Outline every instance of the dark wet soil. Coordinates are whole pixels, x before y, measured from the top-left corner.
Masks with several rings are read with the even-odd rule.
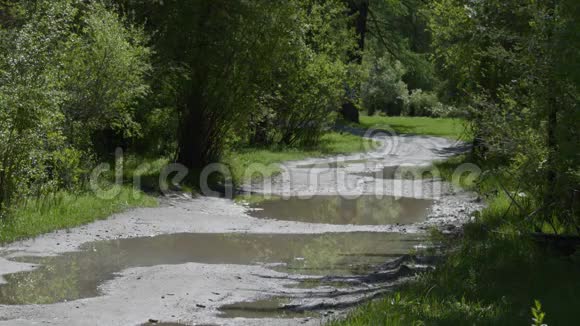
[[[249,205],[252,210],[248,213],[253,217],[314,223],[353,225],[373,225],[402,224],[406,225],[425,221],[434,202],[434,200],[409,198],[396,198],[388,196],[365,195],[354,199],[349,199],[338,196],[315,196],[309,199],[302,199],[294,197],[289,199],[275,198],[259,201],[255,201]]]
[[[266,299],[247,302],[241,302],[223,306],[218,310],[221,312],[220,317],[225,318],[267,318],[290,318],[313,317],[319,317],[319,313],[308,311],[294,311],[284,308],[285,305],[290,303],[291,299],[282,297],[274,297]]]
[[[318,235],[268,234],[176,234],[151,237],[96,242],[85,244],[80,251],[53,257],[29,257],[17,259],[19,261],[39,264],[39,268],[33,271],[6,275],[7,284],[0,285],[0,304],[16,305],[23,304],[47,304],[98,296],[100,284],[115,277],[117,273],[129,268],[177,264],[192,262],[212,264],[252,264],[263,265],[275,270],[295,274],[320,275],[353,275],[362,274],[383,263],[387,256],[406,254],[425,239],[421,236],[392,233],[339,233]]]
[[[372,177],[378,179],[387,179],[392,180],[401,179],[418,180],[430,178],[438,178],[439,176],[438,171],[432,166],[385,166],[380,171],[369,172],[351,173],[359,176]]]

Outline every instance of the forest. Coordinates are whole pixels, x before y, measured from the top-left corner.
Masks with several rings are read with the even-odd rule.
[[[554,325],[573,321],[572,305],[578,302],[580,259],[576,249],[580,241],[580,1],[573,0],[191,0],[0,0],[0,242],[9,242],[87,223],[129,207],[155,206],[151,186],[142,187],[144,194],[136,200],[130,174],[141,164],[142,176],[157,180],[162,164],[180,164],[190,172],[179,189],[198,189],[200,172],[209,164],[220,163],[231,168],[235,185],[243,183],[241,170],[252,162],[270,163],[312,156],[360,151],[360,139],[336,130],[337,126],[365,126],[371,122],[425,121],[431,129],[451,121],[462,127],[455,137],[471,144],[471,152],[437,164],[443,175],[465,162],[476,164],[484,171],[479,179],[463,186],[478,193],[488,205],[456,238],[443,240],[454,248],[442,268],[381,301],[364,306],[336,325],[405,325],[422,320],[426,324],[510,324],[513,314],[529,323],[531,306],[537,326],[553,317]],[[119,197],[105,201],[91,194],[92,173],[101,163],[114,163],[122,149],[126,165]],[[516,273],[517,268],[526,269],[522,293],[512,286],[512,276],[502,280],[502,273]],[[97,182],[104,187],[114,187],[115,173],[111,171]]]

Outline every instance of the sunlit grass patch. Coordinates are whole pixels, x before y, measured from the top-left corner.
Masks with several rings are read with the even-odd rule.
[[[454,300],[437,298],[426,293],[407,293],[417,291],[414,289],[406,289],[404,297],[398,292],[387,296],[379,300],[367,304],[355,310],[344,320],[331,321],[328,325],[333,326],[340,326],[344,325],[355,326],[380,325],[396,326],[421,325],[476,325],[488,323],[496,319],[500,311],[499,307],[492,305],[486,305],[476,301],[469,301],[464,299]]]
[[[130,187],[124,186],[120,188],[119,194],[111,199],[101,199],[91,192],[85,192],[77,194],[73,194],[66,192],[61,192],[38,199],[29,199],[14,208],[8,218],[0,221],[0,243],[5,243],[32,237],[59,229],[71,228],[98,220],[134,207],[155,207],[158,200]]]
[[[314,157],[322,157],[328,155],[351,154],[349,153],[363,152],[378,145],[378,142],[347,133],[332,132],[323,135],[319,145],[311,148],[307,147],[301,148],[274,147],[268,148],[245,148],[233,150],[225,156],[224,162],[231,170],[234,180],[239,183],[248,177],[248,172],[252,166],[256,169],[256,175],[263,177],[268,177],[280,172],[280,168],[278,164],[287,161],[299,160]]]
[[[360,125],[364,128],[379,128],[382,126],[388,126],[398,133],[403,134],[408,134],[427,135],[438,136],[453,139],[460,139],[466,141],[470,141],[473,136],[470,136],[465,127],[465,121],[461,119],[447,118],[413,117],[407,117],[395,116],[391,117],[383,116],[360,116]]]

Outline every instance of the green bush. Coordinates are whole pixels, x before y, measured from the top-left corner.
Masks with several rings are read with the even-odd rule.
[[[18,2],[21,23],[0,29],[0,37],[3,41],[0,47],[0,144],[0,215],[5,214],[7,208],[15,202],[29,196],[39,197],[63,189],[73,189],[81,186],[94,161],[95,143],[90,139],[96,130],[121,130],[131,137],[139,128],[133,123],[132,110],[137,100],[145,94],[147,88],[144,78],[149,68],[148,59],[149,51],[143,44],[145,40],[141,30],[133,27],[110,8],[98,2],[87,4],[81,1],[63,0],[51,1],[44,0],[33,2]]]
[[[403,66],[399,61],[393,62],[385,57],[380,57],[371,62],[366,62],[366,72],[365,81],[362,85],[361,95],[363,104],[369,115],[372,115],[376,112],[382,112],[390,116],[397,116],[402,114],[408,102],[409,93],[406,84],[401,80],[406,71]]]
[[[151,68],[149,62],[150,50],[144,45],[147,39],[142,29],[134,27],[114,11],[95,1],[84,8],[81,23],[71,25],[72,32],[62,43],[58,62],[54,63],[60,75],[60,89],[64,95],[64,100],[60,107],[65,116],[67,126],[64,131],[68,141],[75,147],[91,151],[94,141],[92,137],[95,133],[108,130],[120,132],[124,138],[130,138],[139,134],[141,127],[134,122],[134,110],[138,100],[146,95],[149,88],[144,79]]]
[[[408,106],[406,111],[406,115],[413,116],[434,116],[434,111],[437,107],[441,105],[436,94],[432,92],[424,92],[420,89],[415,89],[417,90],[413,90],[409,96],[409,101]]]
[[[297,18],[287,27],[290,32],[280,35],[282,44],[288,45],[275,54],[279,60],[268,84],[259,94],[259,104],[255,115],[250,116],[250,144],[255,145],[270,145],[280,143],[289,146],[310,146],[318,143],[323,132],[329,129],[335,122],[337,109],[343,103],[345,82],[351,77],[346,55],[354,46],[354,38],[348,27],[348,18],[344,15],[345,7],[344,2],[332,0],[321,3],[296,1],[290,2],[291,11]]]

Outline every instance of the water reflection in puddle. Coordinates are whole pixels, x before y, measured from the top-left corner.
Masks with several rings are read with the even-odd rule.
[[[406,254],[416,245],[425,239],[420,236],[391,233],[341,233],[339,234],[304,235],[206,234],[177,234],[152,237],[93,242],[82,246],[83,251],[68,253],[60,256],[36,258],[30,257],[17,259],[19,261],[40,264],[39,268],[33,271],[6,275],[7,284],[0,285],[0,304],[45,304],[98,296],[98,285],[114,278],[116,273],[128,268],[192,262],[215,264],[269,264],[275,270],[314,275],[349,275],[364,272],[384,262],[386,256]]]
[[[425,221],[430,208],[435,201],[426,199],[402,198],[397,199],[387,196],[381,198],[372,195],[368,196],[361,196],[355,199],[347,199],[340,196],[315,196],[309,199],[303,199],[295,197],[289,199],[275,198],[264,200],[250,200],[250,215],[257,218],[269,218],[273,219],[314,223],[353,225],[411,224]]]

